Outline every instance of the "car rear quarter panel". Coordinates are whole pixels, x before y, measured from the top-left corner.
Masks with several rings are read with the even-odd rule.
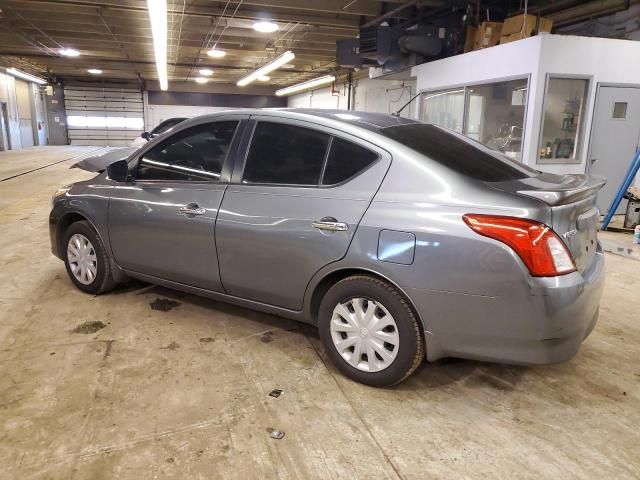
[[[481,213],[531,218],[548,222],[549,210],[541,202],[498,191],[483,183],[467,179],[405,152],[388,147],[393,153],[393,162],[375,198],[361,221],[347,255],[342,260],[331,265],[331,269],[358,268],[375,272],[398,286],[409,297],[422,321],[428,345],[428,359],[435,359],[458,350],[457,343],[466,340],[456,337],[456,333],[473,336],[488,325],[490,330],[511,328],[505,323],[505,301],[509,307],[526,308],[536,284],[515,252],[500,242],[476,234],[464,222],[462,216],[467,213]],[[415,248],[412,263],[386,261],[379,256],[380,234],[386,240],[389,231],[415,235]]]

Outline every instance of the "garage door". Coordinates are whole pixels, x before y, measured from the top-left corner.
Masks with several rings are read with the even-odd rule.
[[[140,89],[130,88],[95,86],[65,86],[64,93],[69,138],[71,145],[98,145],[121,146],[129,145],[133,139],[140,136],[144,129],[143,110],[143,97]]]

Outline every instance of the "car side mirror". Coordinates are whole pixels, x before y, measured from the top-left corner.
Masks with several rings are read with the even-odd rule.
[[[119,182],[127,182],[129,174],[128,167],[128,162],[125,160],[119,160],[107,166],[107,174],[110,179]]]
[[[146,140],[149,140],[151,138],[151,134],[148,132],[144,132],[140,135],[141,137],[142,138]]]

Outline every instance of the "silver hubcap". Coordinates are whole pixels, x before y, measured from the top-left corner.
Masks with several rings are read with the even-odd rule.
[[[398,329],[394,318],[382,304],[365,298],[353,298],[345,302],[340,303],[334,308],[330,326],[331,336],[335,347],[340,355],[352,366],[362,371],[369,372],[375,372],[383,370],[391,365],[397,356],[399,341]]]
[[[89,285],[95,280],[97,273],[97,257],[93,246],[89,240],[84,236],[80,234],[74,234],[69,240],[67,250],[67,257],[70,268],[75,278],[81,283],[85,285]]]

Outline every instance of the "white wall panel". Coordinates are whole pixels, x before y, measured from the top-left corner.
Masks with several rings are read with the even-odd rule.
[[[362,111],[380,113],[393,113],[404,105],[415,93],[415,81],[402,81],[375,79],[362,79],[354,82],[354,97],[352,109]],[[339,84],[337,91],[333,92],[330,87],[320,89],[288,97],[288,108],[348,109],[347,87],[343,84]],[[402,116],[413,116],[413,104],[402,111]]]

